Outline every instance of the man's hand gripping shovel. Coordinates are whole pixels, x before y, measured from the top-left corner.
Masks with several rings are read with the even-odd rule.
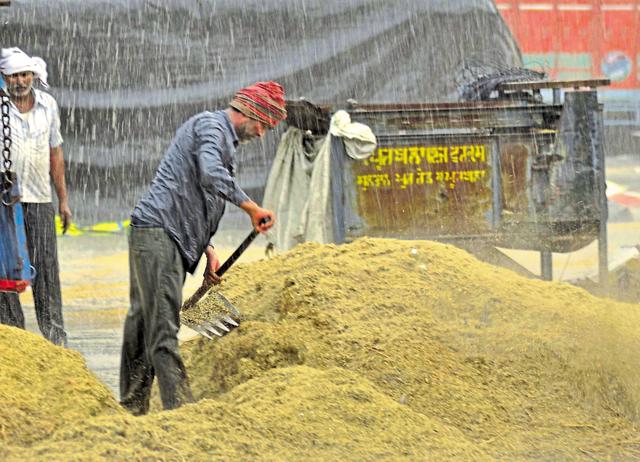
[[[241,315],[238,309],[221,293],[217,291],[213,293],[220,306],[222,306],[225,312],[216,314],[205,320],[200,322],[193,322],[188,319],[183,319],[183,324],[209,339],[213,339],[212,335],[221,337],[225,335],[235,328],[239,326],[241,319]],[[221,277],[242,254],[259,234],[258,229],[253,229],[252,231],[232,254],[216,271],[216,276]],[[183,304],[181,309],[183,313],[194,307],[210,290],[215,285],[205,279],[201,287],[190,297]],[[269,219],[262,219],[261,224],[267,223]]]

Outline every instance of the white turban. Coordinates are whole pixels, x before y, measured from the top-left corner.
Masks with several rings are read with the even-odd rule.
[[[40,82],[44,88],[48,88],[46,64],[42,58],[29,56],[17,47],[11,48],[3,48],[0,52],[0,73],[7,75],[11,75],[23,72],[32,72]]]

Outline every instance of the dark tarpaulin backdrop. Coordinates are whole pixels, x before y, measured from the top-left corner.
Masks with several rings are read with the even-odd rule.
[[[237,89],[259,80],[277,80],[285,86],[288,100],[303,97],[313,102],[345,105],[349,97],[364,103],[433,102],[458,100],[457,81],[461,70],[469,61],[505,67],[521,65],[520,52],[491,0],[62,0],[50,1],[13,0],[9,8],[0,8],[1,47],[20,46],[26,53],[43,57],[48,63],[50,90],[61,106],[65,154],[68,162],[68,181],[76,220],[82,223],[125,219],[151,179],[160,158],[179,125],[195,112],[223,108]],[[241,148],[238,177],[242,185],[253,198],[260,202],[282,127],[260,141]]]

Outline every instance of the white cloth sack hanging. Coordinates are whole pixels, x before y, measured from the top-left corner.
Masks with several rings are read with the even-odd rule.
[[[305,135],[303,130],[291,126],[281,139],[267,183],[263,205],[276,213],[276,223],[267,236],[267,240],[279,251],[285,251],[302,242],[333,243],[332,213],[330,179],[331,169],[331,136],[342,138],[348,157],[355,160],[364,160],[372,154],[377,145],[375,136],[369,127],[360,123],[352,123],[349,114],[345,111],[337,111],[331,118],[329,132],[325,137],[308,142],[306,150],[304,142]]]

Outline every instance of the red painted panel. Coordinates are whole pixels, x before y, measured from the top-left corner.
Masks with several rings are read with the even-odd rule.
[[[524,54],[556,54],[551,73],[554,77],[558,71],[571,71],[571,68],[559,68],[558,53],[572,54],[587,53],[592,60],[591,77],[611,77],[612,87],[622,89],[635,89],[640,87],[640,44],[640,0],[497,0],[496,4],[515,37]]]

